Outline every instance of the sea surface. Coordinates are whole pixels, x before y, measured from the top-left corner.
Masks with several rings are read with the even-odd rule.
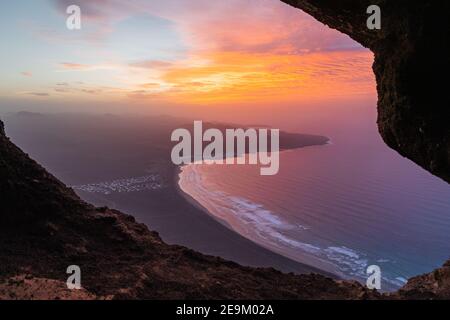
[[[450,185],[429,173],[386,146],[377,131],[375,103],[304,109],[303,105],[298,111],[289,114],[275,113],[269,119],[257,121],[291,132],[325,135],[330,138],[330,144],[280,152],[280,172],[274,176],[261,176],[259,166],[231,165],[191,165],[183,167],[179,182],[182,189],[206,208],[213,217],[236,232],[268,249],[290,258],[365,283],[367,265],[379,265],[383,275],[382,290],[398,289],[410,277],[431,271],[450,258]],[[13,140],[36,160],[67,184],[72,186],[86,200],[99,206],[106,205],[134,215],[137,219],[160,233],[165,241],[187,246],[205,253],[222,256],[240,262],[240,247],[223,246],[224,235],[213,236],[209,220],[185,210],[185,201],[179,201],[171,186],[173,172],[169,169],[170,149],[167,145],[173,124],[171,119],[166,125],[162,120],[141,119],[137,120],[109,116],[85,117],[24,114],[8,118],[7,129]]]
[[[180,176],[180,188],[204,207],[218,220],[245,237],[271,250],[298,261],[332,272],[346,278],[355,279],[365,283],[367,266],[378,265],[382,273],[382,290],[393,290],[405,284],[406,279],[441,266],[450,256],[450,186],[388,148],[379,137],[374,122],[369,125],[358,125],[351,128],[333,131],[330,144],[280,152],[280,172],[274,176],[260,176],[259,166],[243,165],[212,165],[192,164],[183,167]]]

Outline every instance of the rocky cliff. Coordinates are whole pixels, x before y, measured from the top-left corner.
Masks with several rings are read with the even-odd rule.
[[[281,0],[308,13],[323,23],[348,35],[374,52],[375,60],[373,67],[377,82],[378,100],[378,124],[380,133],[386,143],[402,155],[412,160],[435,175],[450,183],[450,138],[449,113],[450,99],[447,90],[450,67],[450,20],[447,15],[450,10],[450,2],[442,0],[422,0],[418,1],[398,0],[347,0],[343,1],[325,0]],[[369,5],[378,5],[381,10],[381,30],[368,30],[366,22],[369,16],[366,12]]]

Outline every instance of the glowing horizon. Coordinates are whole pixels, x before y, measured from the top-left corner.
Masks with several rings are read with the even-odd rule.
[[[323,25],[304,13],[277,0],[230,0],[225,3],[197,0],[187,3],[180,0],[153,2],[134,0],[125,3],[114,0],[79,1],[55,0],[38,3],[28,0],[24,6],[10,3],[1,3],[2,11],[13,12],[2,23],[2,36],[11,41],[11,52],[7,57],[4,52],[0,63],[3,71],[0,98],[57,101],[122,101],[129,104],[151,104],[219,105],[239,103],[254,104],[320,100],[338,97],[372,97],[376,95],[374,75],[371,69],[373,54],[346,36]],[[65,28],[66,9],[69,4],[78,4],[82,11],[82,31],[70,31]],[[12,25],[19,30],[13,35],[7,33]]]

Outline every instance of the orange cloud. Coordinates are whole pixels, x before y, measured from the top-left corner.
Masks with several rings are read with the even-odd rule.
[[[290,102],[294,101],[348,96],[375,95],[375,82],[371,66],[374,58],[369,51],[362,48],[348,37],[316,21],[306,14],[276,0],[229,0],[225,1],[193,0],[186,5],[184,0],[151,1],[133,0],[126,2],[115,0],[94,0],[89,2],[85,10],[95,26],[111,25],[110,30],[114,30],[115,23],[126,18],[144,14],[160,17],[172,22],[186,46],[186,51],[178,61],[163,61],[166,57],[136,61],[116,61],[99,65],[88,65],[73,63],[62,63],[63,70],[85,71],[111,70],[111,76],[121,89],[96,91],[113,99],[120,95],[144,102],[158,100],[183,104],[223,104],[239,102],[262,103]]]
[[[166,89],[157,93],[160,97],[178,103],[209,103],[246,102],[291,101],[309,99],[317,97],[324,97],[360,95],[367,95],[374,94],[375,83],[373,73],[370,67],[373,59],[372,53],[365,51],[352,51],[338,52],[322,52],[300,55],[279,54],[271,53],[264,54],[233,52],[215,52],[200,56],[205,62],[201,64],[193,64],[190,60],[171,67],[165,72],[160,75],[160,81],[165,84]],[[141,87],[148,89],[154,88],[153,84],[148,86],[142,83]],[[145,97],[139,94],[140,99]]]
[[[157,87],[146,87],[148,95],[141,93],[132,96],[142,99],[159,97],[170,102],[192,104],[221,104],[247,101],[251,103],[304,100],[340,96],[375,95],[375,82],[371,66],[374,58],[369,51],[362,48],[346,36],[319,23],[304,13],[276,1],[264,0],[234,0],[212,3],[207,1],[195,0],[193,6],[197,5],[205,10],[200,13],[178,6],[169,12],[151,5],[149,10],[174,21],[186,42],[190,45],[188,58],[163,65],[150,61],[142,65],[154,71],[151,75],[152,81],[161,84]]]

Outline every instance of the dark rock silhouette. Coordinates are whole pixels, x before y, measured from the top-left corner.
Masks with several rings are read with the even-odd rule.
[[[409,1],[405,0],[348,0],[344,1],[322,0],[281,0],[308,13],[323,23],[348,35],[361,44],[374,52],[375,60],[373,67],[377,82],[378,100],[378,125],[380,133],[387,145],[418,164],[438,177],[450,182],[450,137],[449,114],[450,99],[447,90],[450,67],[450,20],[447,15],[450,10],[450,2],[435,0]],[[369,5],[377,5],[381,8],[382,30],[369,30],[366,23],[369,16],[366,12]]]

